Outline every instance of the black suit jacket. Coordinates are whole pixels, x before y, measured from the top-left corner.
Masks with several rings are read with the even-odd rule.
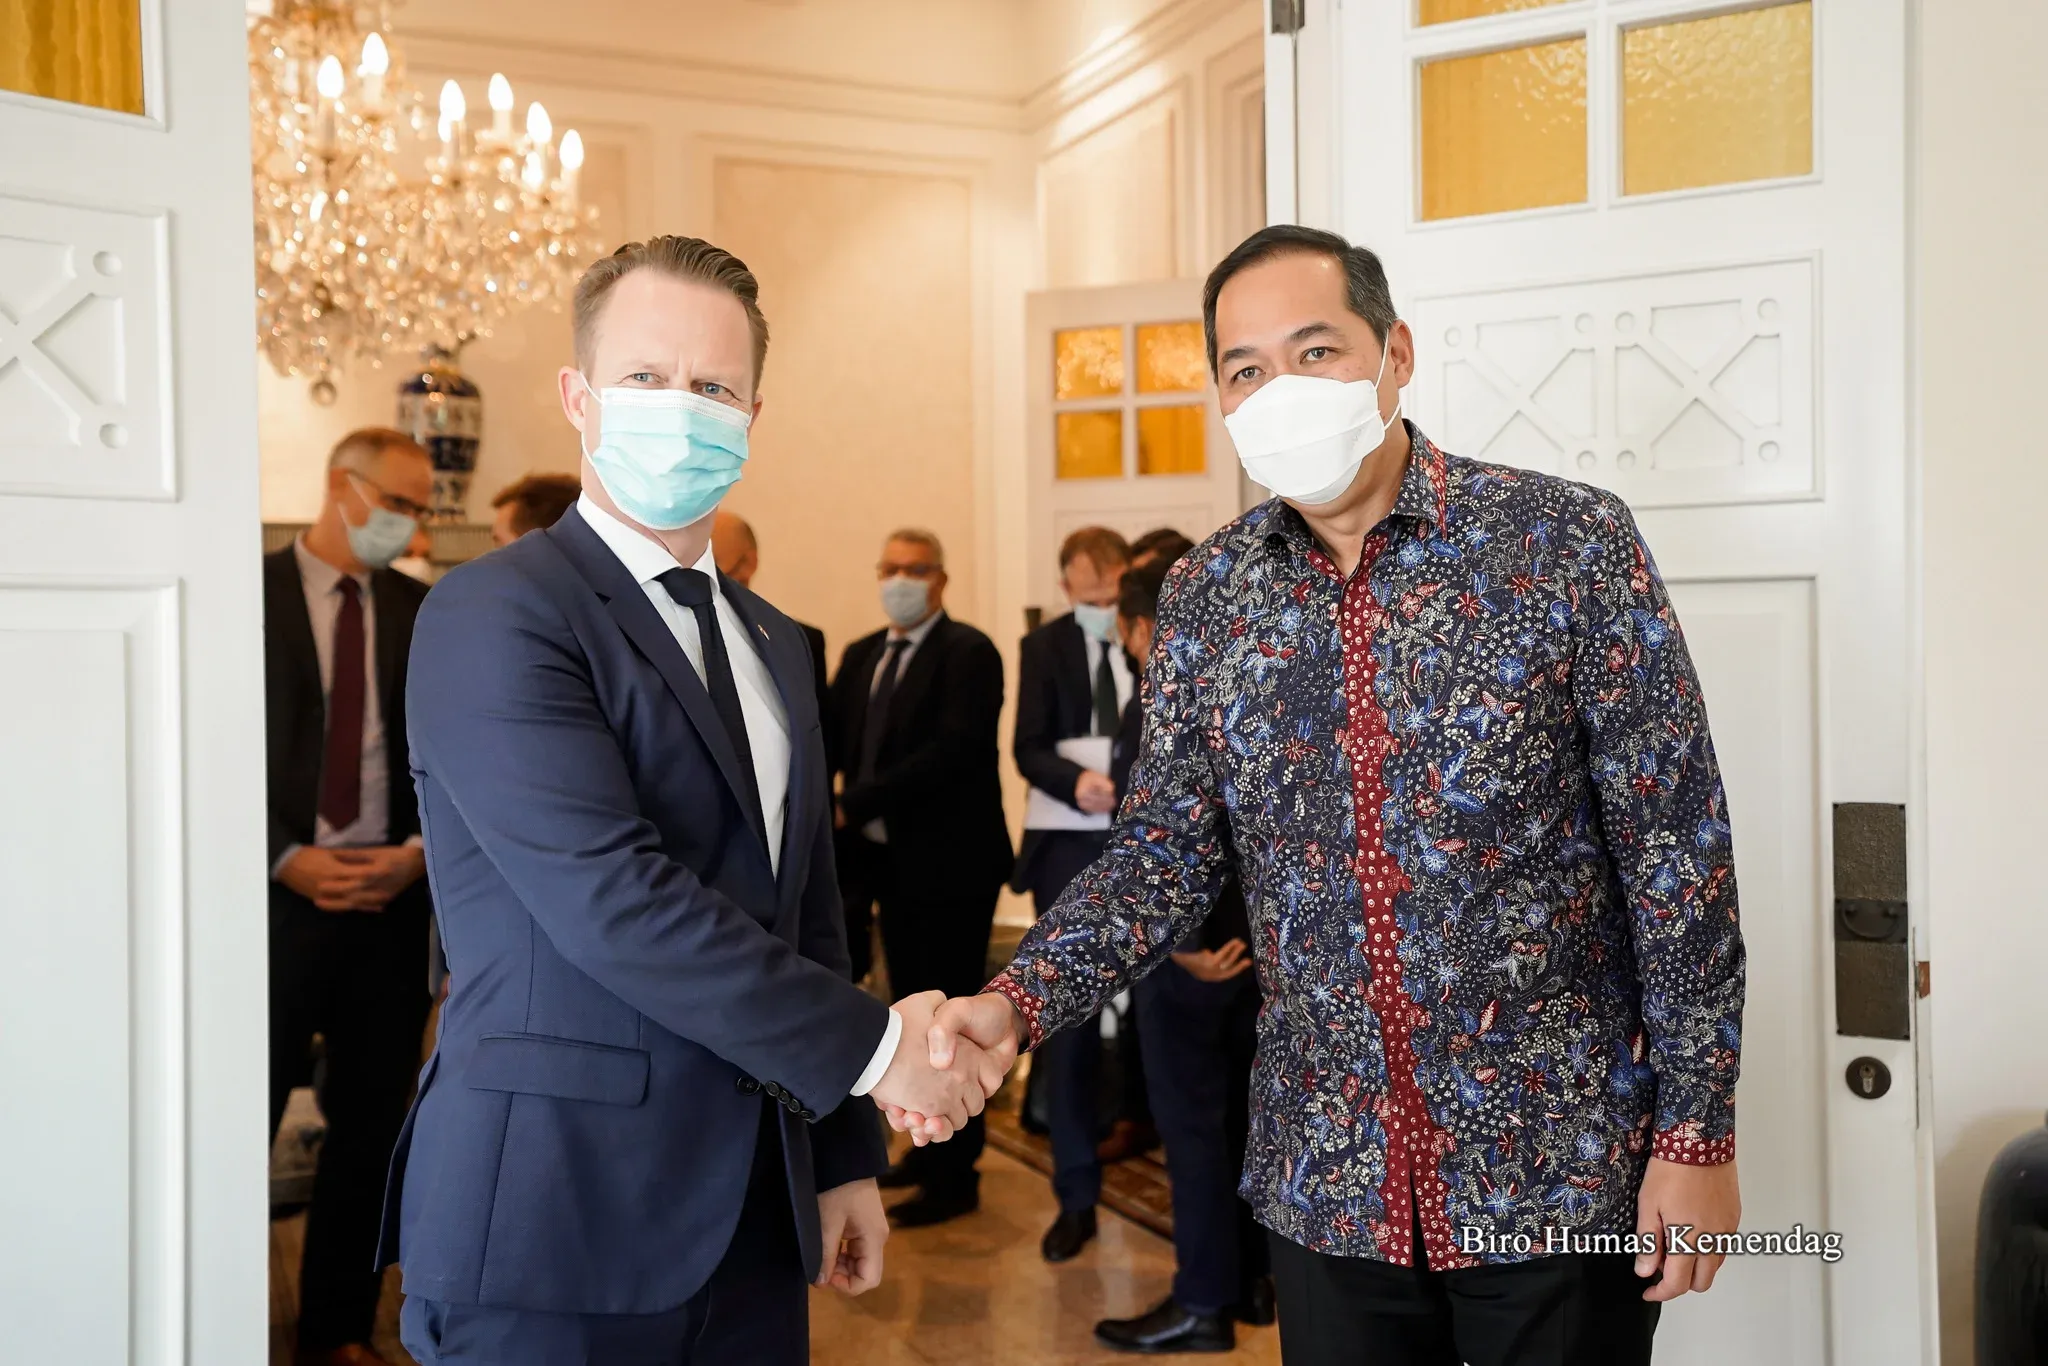
[[[827,716],[829,708],[829,689],[827,677],[826,642],[824,634],[820,628],[801,622],[794,622],[809,648],[820,715]]]
[[[290,845],[313,843],[325,746],[325,695],[302,578],[293,546],[287,546],[264,559],[268,849],[272,867]],[[404,700],[407,666],[415,620],[428,588],[406,575],[387,569],[372,573],[371,590],[376,678],[368,682],[377,689],[388,761],[389,843],[400,844],[420,831],[418,808],[410,771]]]
[[[932,889],[980,893],[1000,885],[1009,874],[1013,855],[1002,807],[997,731],[1003,691],[1003,665],[994,643],[981,631],[941,615],[898,681],[872,781],[856,781],[871,688],[888,639],[886,630],[861,638],[847,648],[832,685],[827,731],[833,746],[833,770],[845,779],[840,802],[852,831],[881,816],[900,870],[911,870]]]
[[[1071,805],[1083,767],[1057,754],[1056,745],[1062,740],[1094,733],[1093,683],[1086,637],[1070,612],[1044,624],[1022,638],[1019,650],[1019,692],[1012,749],[1018,769],[1031,785]],[[1043,832],[1026,831],[1011,886],[1020,890],[1028,887]],[[1129,665],[1135,679],[1140,671],[1135,663]]]

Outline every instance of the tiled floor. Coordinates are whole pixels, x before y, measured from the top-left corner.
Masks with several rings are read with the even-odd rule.
[[[1051,1267],[1040,1258],[1036,1245],[1055,1208],[1045,1177],[991,1150],[983,1156],[983,1205],[979,1212],[938,1228],[899,1232],[888,1242],[884,1284],[855,1300],[827,1291],[812,1291],[812,1361],[823,1366],[1025,1366],[1073,1366],[1129,1360],[1094,1346],[1091,1325],[1102,1316],[1140,1313],[1167,1291],[1174,1265],[1170,1243],[1105,1210],[1099,1238],[1073,1262]],[[289,1366],[289,1318],[295,1313],[297,1256],[303,1219],[273,1224],[273,1366]],[[1276,1364],[1280,1359],[1275,1329],[1239,1329],[1240,1350],[1226,1361]],[[395,1343],[396,1270],[387,1285],[377,1347],[402,1366],[410,1362]]]

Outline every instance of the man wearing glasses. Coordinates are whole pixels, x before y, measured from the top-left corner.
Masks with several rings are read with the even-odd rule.
[[[327,1127],[306,1230],[297,1362],[328,1366],[375,1366],[369,1343],[381,1278],[373,1267],[385,1175],[418,1064],[428,1003],[425,971],[430,913],[404,718],[405,673],[414,623],[426,586],[388,567],[406,550],[433,495],[428,453],[397,430],[363,429],[345,436],[330,455],[320,518],[292,545],[265,558],[271,1063],[270,1131],[274,1136],[291,1088],[308,1080],[311,1037],[324,1037],[326,1070],[320,1098]]]
[[[870,911],[877,906],[892,997],[939,989],[950,996],[979,986],[999,892],[1011,869],[1012,850],[1002,808],[997,730],[1003,697],[1003,669],[998,651],[987,635],[946,615],[942,600],[947,581],[941,542],[929,531],[903,528],[887,538],[877,568],[880,604],[890,625],[849,645],[834,680],[825,725],[839,779],[837,857],[856,979],[868,968]],[[940,1223],[978,1208],[977,1160],[985,1138],[979,1114],[950,1141],[916,1148],[879,1179],[883,1187],[919,1187],[920,1195],[890,1211],[900,1228]]]

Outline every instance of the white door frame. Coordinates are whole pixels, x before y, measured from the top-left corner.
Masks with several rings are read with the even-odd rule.
[[[267,1027],[262,645],[247,64],[242,6],[143,0],[145,114],[136,116],[0,93],[0,402],[0,783],[0,862],[0,1107],[0,1320],[10,1358],[106,1366],[258,1366],[268,1358]]]
[[[1881,663],[1905,673],[1905,730],[1900,779],[1877,796],[1855,779],[1823,775],[1824,800],[1888,800],[1893,789],[1907,807],[1911,957],[1923,961],[1933,915],[1927,898],[1922,605],[1919,594],[1921,447],[1912,397],[1917,379],[1908,207],[1914,172],[1908,129],[1915,126],[1910,56],[1912,0],[1888,0],[1872,9],[1816,0],[1816,62],[1825,24],[1845,22],[1875,27],[1874,51],[1897,67],[1900,83],[1897,120],[1865,144],[1836,127],[1829,147],[1825,122],[1815,123],[1820,155],[1842,159],[1895,157],[1902,168],[1895,202],[1879,206],[1870,228],[1880,234],[1875,257],[1901,278],[1904,306],[1874,314],[1896,318],[1900,353],[1871,376],[1875,420],[1904,428],[1902,488],[1874,490],[1876,501],[1899,503],[1897,556],[1903,564],[1904,649]],[[1386,140],[1366,112],[1386,106],[1360,91],[1358,24],[1409,9],[1414,0],[1300,0],[1297,7],[1269,0],[1267,49],[1269,212],[1273,222],[1298,222],[1346,233],[1361,197],[1380,192],[1398,198],[1409,192],[1403,145],[1372,157],[1372,184],[1361,184],[1345,144]],[[1939,1360],[1928,1033],[1925,1001],[1914,1000],[1913,1041],[1896,1046],[1898,1061],[1911,1069],[1916,1104],[1912,1164],[1918,1215],[1911,1248],[1883,1252],[1893,1269],[1910,1259],[1907,1278],[1917,1290],[1917,1344],[1885,1341],[1871,1354],[1845,1295],[1830,1297],[1831,1348],[1843,1361]],[[1818,660],[1823,697],[1850,685],[1844,676],[1875,660]],[[1530,10],[1515,21],[1533,32],[1568,19],[1583,3]],[[1299,8],[1303,26],[1291,36],[1274,32],[1273,10]],[[1641,18],[1697,7],[1676,0],[1643,0]],[[1833,1159],[1857,1147],[1854,1136],[1831,1127],[1828,1146]],[[1492,265],[1474,270],[1489,284],[1539,284],[1535,278],[1499,280]],[[1840,765],[1842,745],[1824,745],[1820,760],[1831,768]],[[1396,299],[1412,305],[1416,292],[1395,274]],[[1834,1039],[1830,1017],[1824,1042],[1831,1059],[1848,1040]],[[1824,94],[1828,71],[1816,72],[1817,102]],[[1714,191],[1675,195],[1708,203]],[[1741,1161],[1764,1162],[1768,1155],[1751,1150]],[[1830,1208],[1837,1208],[1840,1190],[1831,1190]]]

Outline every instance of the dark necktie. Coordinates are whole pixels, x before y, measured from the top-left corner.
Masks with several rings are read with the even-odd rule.
[[[332,640],[331,677],[326,713],[327,727],[318,812],[332,830],[341,830],[353,824],[360,814],[361,780],[366,681],[364,620],[358,582],[345,575],[336,586],[341,598]]]
[[[890,641],[870,701],[862,731],[861,754],[855,781],[863,783],[871,781],[874,775],[894,693],[898,684],[901,661],[910,643],[907,638]]]
[[[1120,728],[1121,710],[1118,705],[1116,683],[1110,660],[1110,646],[1102,645],[1095,673],[1093,695],[1096,735],[1115,736]]]
[[[738,758],[743,788],[742,795],[750,815],[759,823],[763,814],[759,787],[736,683],[715,610],[713,585],[709,576],[699,570],[678,568],[660,574],[659,581],[677,603],[691,610],[698,625],[702,650],[704,682]]]

